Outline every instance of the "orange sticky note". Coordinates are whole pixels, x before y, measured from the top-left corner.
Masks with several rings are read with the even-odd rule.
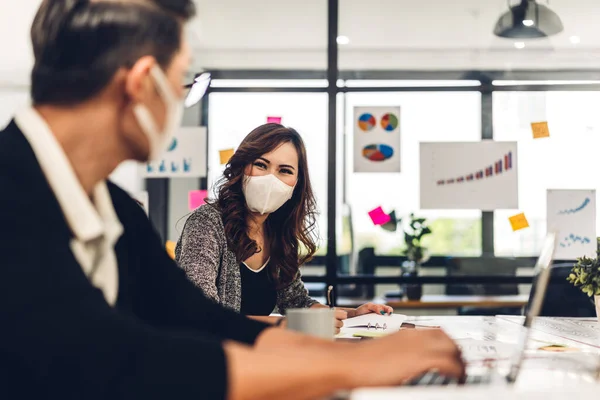
[[[175,253],[176,243],[172,241],[167,241],[165,247],[167,252],[172,259],[175,259]]]
[[[227,164],[231,158],[234,154],[234,149],[225,149],[227,150],[222,150],[218,153],[220,153],[220,164],[223,165]]]
[[[549,131],[548,124],[547,122],[532,122],[531,125],[534,139],[549,137],[550,135]]]
[[[520,213],[509,218],[509,221],[512,227],[513,231],[521,230],[522,229],[530,227],[524,213]]]

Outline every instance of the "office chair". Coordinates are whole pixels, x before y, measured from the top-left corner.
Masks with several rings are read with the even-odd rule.
[[[540,314],[543,317],[568,317],[577,318],[596,317],[596,312],[594,303],[592,298],[590,298],[577,287],[574,286],[566,280],[574,263],[557,263],[552,266],[550,281]],[[530,295],[529,302],[525,309],[526,314],[532,300]],[[536,285],[534,280],[531,292],[532,294]]]
[[[450,257],[446,259],[446,268],[448,276],[473,276],[484,275],[515,276],[518,267],[517,260],[513,258],[505,258],[486,256],[481,257],[470,258]],[[446,285],[446,295],[453,295],[496,296],[503,295],[519,295],[518,284],[500,284],[486,283],[484,284],[450,284]],[[509,307],[497,308],[460,307],[458,310],[458,315],[521,315],[521,309]]]

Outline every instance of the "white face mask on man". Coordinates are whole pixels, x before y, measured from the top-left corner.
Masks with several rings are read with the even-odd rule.
[[[181,125],[184,110],[183,101],[177,97],[168,80],[165,74],[159,66],[156,65],[150,69],[150,75],[154,80],[158,92],[165,105],[166,110],[164,126],[162,132],[159,128],[155,118],[146,105],[140,104],[136,104],[133,109],[134,115],[149,143],[149,149],[148,162],[159,158],[169,145],[176,131]]]
[[[261,215],[273,213],[277,210],[292,198],[295,187],[287,185],[272,174],[260,176],[244,176],[243,191],[247,205],[251,212],[260,213]]]

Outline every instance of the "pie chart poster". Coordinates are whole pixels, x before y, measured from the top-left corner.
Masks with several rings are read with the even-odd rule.
[[[400,151],[401,147],[400,124],[400,107],[354,107],[354,172],[361,173],[378,173],[401,172],[401,166]]]

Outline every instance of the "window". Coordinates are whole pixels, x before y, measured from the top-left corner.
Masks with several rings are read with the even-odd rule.
[[[321,241],[320,246],[320,253],[326,252],[327,222],[327,117],[327,95],[323,93],[211,93],[209,100],[209,159],[208,182],[210,190],[222,174],[225,166],[220,165],[219,150],[237,148],[246,135],[259,125],[266,123],[268,116],[282,117],[282,124],[296,129],[302,136],[307,149],[310,176],[320,213],[318,221]]]
[[[533,256],[539,253],[546,230],[546,189],[600,189],[600,181],[596,173],[600,170],[600,158],[597,153],[600,146],[600,116],[598,112],[600,105],[600,92],[574,92],[554,91],[552,92],[497,92],[493,94],[494,128],[494,139],[501,141],[518,141],[519,210],[496,210],[495,215],[495,253],[500,256]],[[511,229],[508,218],[518,212],[524,212],[529,222],[530,228],[515,232]],[[530,122],[549,121],[550,138],[533,139]],[[597,219],[597,230],[599,226],[600,219]]]
[[[381,93],[348,93],[346,99],[347,202],[351,205],[357,250],[367,247],[374,247],[377,254],[400,254],[404,241],[402,232],[391,233],[373,225],[368,215],[369,211],[381,205],[386,213],[396,209],[397,217],[407,217],[411,212],[428,219],[433,232],[424,242],[430,254],[479,255],[481,251],[481,210],[419,210],[419,143],[423,141],[479,141],[481,137],[481,96],[479,92],[406,92],[398,93]],[[353,107],[369,106],[400,105],[400,109],[402,173],[370,174],[353,172]]]

